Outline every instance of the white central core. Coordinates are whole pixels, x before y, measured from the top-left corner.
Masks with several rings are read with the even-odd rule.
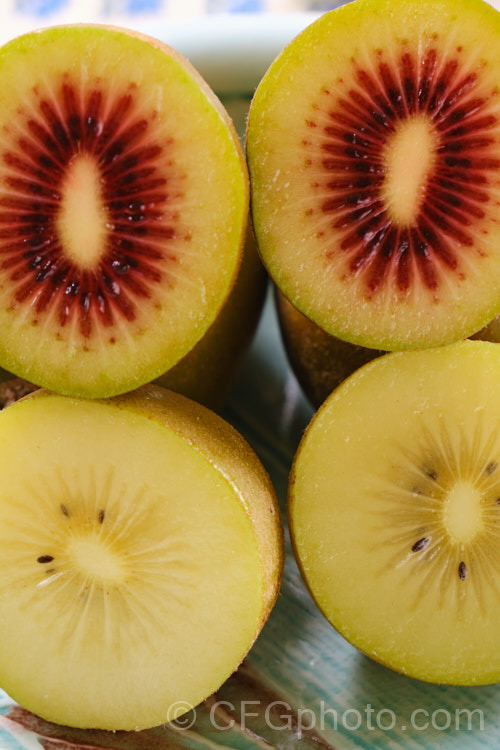
[[[68,551],[68,555],[74,566],[79,572],[96,580],[104,582],[118,583],[123,580],[125,573],[122,561],[118,555],[101,540],[83,537],[73,539],[70,543]]]
[[[459,479],[450,489],[447,494],[444,507],[444,521],[446,529],[452,540],[458,543],[465,543],[471,541],[482,528],[484,524],[481,501],[482,497],[481,492],[469,482]]]
[[[65,255],[79,268],[90,270],[97,266],[106,249],[107,227],[107,214],[103,201],[100,171],[93,157],[83,153],[75,156],[68,166],[68,171],[63,184],[62,202],[57,221],[57,228]]]
[[[401,226],[411,225],[417,217],[418,211],[425,196],[429,175],[435,163],[437,144],[437,139],[430,121],[426,116],[417,116],[400,122],[395,132],[388,140],[384,155],[385,177],[382,190],[383,197],[391,218]]]

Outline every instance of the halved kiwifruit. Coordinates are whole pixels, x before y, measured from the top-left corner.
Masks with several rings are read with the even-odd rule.
[[[21,37],[0,49],[0,365],[30,381],[72,395],[106,396],[126,391],[167,371],[202,338],[226,299],[236,276],[246,227],[248,186],[243,154],[230,119],[200,76],[179,54],[159,42],[121,29],[74,26],[49,29]]]
[[[500,311],[500,14],[480,0],[358,0],[321,17],[293,41],[275,61],[257,89],[248,120],[247,146],[252,188],[252,209],[259,246],[268,270],[286,297],[304,314],[332,335],[365,346],[384,350],[430,347],[465,337],[480,329]]]
[[[500,429],[500,345],[487,342],[466,341],[435,349],[387,354],[360,368],[327,399],[309,426],[297,453],[290,482],[289,519],[296,555],[311,593],[327,618],[349,641],[372,658],[400,672],[427,681],[456,684],[482,684],[500,681]]]
[[[109,400],[76,399],[39,391],[0,413],[0,432],[4,449],[0,457],[0,686],[26,708],[51,721],[76,727],[133,730],[169,722],[209,696],[237,667],[263,626],[278,593],[283,557],[281,523],[273,488],[259,460],[241,437],[220,418],[190,400],[151,385]]]

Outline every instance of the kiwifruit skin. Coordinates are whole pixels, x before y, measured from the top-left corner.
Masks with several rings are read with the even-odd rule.
[[[8,349],[0,345],[0,363],[3,369],[39,386],[64,395],[88,398],[107,398],[127,392],[150,382],[172,368],[185,357],[176,356],[172,361],[172,352],[168,351],[159,354],[155,361],[142,365],[140,371],[134,371],[136,362],[129,368],[122,368],[120,375],[111,377],[104,371],[92,373],[87,382],[76,382],[68,373],[62,357],[60,372],[49,373],[41,361],[27,363],[25,357],[20,358]],[[239,166],[242,190],[242,218],[238,242],[234,248],[235,262],[232,277],[217,306],[211,310],[190,349],[185,347],[186,355],[199,343],[224,307],[239,276],[239,269],[242,263],[248,227],[249,195],[249,178],[246,160],[233,121],[217,96],[201,75],[186,58],[170,46],[151,36],[123,27],[101,24],[72,24],[45,28],[41,31],[47,34],[69,31],[73,28],[85,30],[92,29],[103,32],[112,32],[135,38],[165,53],[182,67],[186,76],[195,82],[206,99],[210,102],[227,131],[228,137],[232,141]],[[8,43],[0,52],[0,59],[10,47],[25,43],[25,35]],[[220,399],[210,387],[207,391],[207,403],[219,403]],[[188,384],[185,391],[197,395],[197,389]],[[180,381],[187,379],[182,373],[184,365],[180,368]],[[114,352],[108,348],[110,359],[116,358]],[[177,380],[177,375],[171,378],[174,384]],[[204,386],[200,391],[206,393]]]
[[[281,336],[291,368],[304,392],[314,409],[318,409],[330,393],[346,378],[360,367],[385,352],[364,347],[341,340],[329,334],[310,320],[293,306],[275,286],[275,301]]]
[[[329,401],[334,398],[337,391],[350,389],[350,381],[354,382],[373,367],[377,366],[377,357],[348,376],[327,398],[321,405],[311,421],[306,428],[293,459],[288,483],[286,516],[290,533],[291,548],[303,582],[311,597],[318,609],[332,627],[356,649],[371,660],[397,673],[424,683],[447,685],[461,687],[471,685],[486,685],[498,682],[498,678],[482,680],[473,675],[463,680],[449,680],[444,676],[440,679],[431,678],[422,673],[417,674],[409,673],[403,664],[398,664],[374,651],[365,650],[359,644],[348,638],[341,626],[333,623],[323,610],[322,606],[309,580],[308,572],[303,563],[296,540],[293,508],[297,466],[301,452],[307,440],[307,435],[312,428],[316,418],[323,410]],[[436,349],[441,351],[462,347],[466,357],[472,351],[474,346],[484,346],[484,352],[491,344],[496,350],[496,344],[491,341],[484,340],[473,341],[467,339]],[[385,358],[404,356],[405,352],[386,352],[381,354]],[[499,348],[493,356],[498,359]]]
[[[280,332],[290,365],[303,391],[314,409],[318,409],[328,396],[348,377],[365,364],[387,352],[373,349],[343,341],[329,334],[297,310],[276,287],[275,289],[275,304],[280,328]],[[478,340],[500,343],[500,317],[497,317],[486,326],[468,338]]]
[[[272,256],[273,236],[256,209],[260,196],[257,169],[262,158],[260,133],[265,126],[266,108],[279,107],[280,100],[288,98],[289,92],[280,90],[277,81],[286,83],[293,78],[294,69],[307,65],[309,50],[323,43],[325,37],[334,25],[351,37],[358,18],[366,14],[374,19],[387,18],[387,23],[396,24],[396,13],[407,10],[405,0],[398,0],[387,5],[377,0],[359,0],[355,3],[349,3],[326,13],[308,27],[285,47],[268,69],[254,94],[247,122],[246,139],[247,160],[250,167],[252,219],[262,260],[272,280],[301,313],[335,338],[340,337],[347,343],[364,348],[373,348],[377,357],[381,352],[441,346],[474,335],[474,326],[457,334],[446,330],[434,336],[433,340],[395,341],[390,336],[380,337],[371,335],[369,320],[366,325],[367,334],[337,329],[335,323],[330,320],[327,311],[323,309],[318,316],[308,301],[300,296],[296,281],[286,268],[280,268]],[[499,29],[500,14],[484,0],[458,0],[453,6],[448,2],[434,4],[432,11],[437,17],[446,17],[455,23],[458,18],[467,18],[467,14],[473,7],[492,28]],[[476,319],[475,331],[485,326],[489,320],[500,313],[500,301],[498,301]],[[336,55],[340,54],[331,44],[330,62],[334,67]],[[290,244],[292,256],[295,236],[282,238]],[[394,30],[399,39],[404,39],[404,27]],[[311,390],[310,400],[315,404],[318,398]]]
[[[283,574],[285,556],[283,523],[275,491],[270,478],[256,454],[247,442],[229,423],[207,408],[181,395],[154,384],[147,384],[133,391],[108,399],[93,399],[93,403],[100,403],[106,409],[116,409],[152,420],[175,433],[202,454],[230,484],[237,493],[254,530],[262,577],[262,607],[256,623],[254,635],[248,646],[247,654],[259,635],[277,600]],[[27,395],[17,403],[16,408],[22,407],[22,403],[34,399],[65,399],[74,403],[75,399],[43,389],[39,389]],[[127,729],[146,729],[151,725],[141,726],[124,716],[124,723]],[[57,715],[40,716],[55,723],[60,723]],[[86,729],[101,728],[78,725]],[[22,696],[14,698],[22,703]],[[185,711],[191,710],[186,704]],[[114,729],[108,726],[103,729]]]
[[[500,343],[500,316],[497,316],[487,325],[469,338],[476,340],[488,341],[494,343]]]
[[[223,406],[229,395],[232,386],[241,368],[245,355],[250,344],[261,315],[267,288],[267,274],[260,260],[251,226],[249,226],[241,264],[236,281],[225,303],[214,322],[196,346],[176,365],[166,373],[155,380],[156,384],[179,393],[211,409],[218,410]]]

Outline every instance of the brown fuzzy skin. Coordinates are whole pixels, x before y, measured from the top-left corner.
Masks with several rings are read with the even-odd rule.
[[[263,582],[262,606],[258,624],[252,643],[257,638],[277,599],[284,567],[284,537],[282,520],[274,488],[268,475],[254,451],[239,433],[223,419],[205,407],[185,397],[154,384],[148,384],[126,394],[98,401],[107,407],[131,412],[155,421],[171,430],[197,450],[223,475],[237,493],[253,527],[258,548]],[[40,398],[50,398],[54,395],[49,390],[41,389],[26,396],[25,399]]]
[[[330,393],[344,380],[363,365],[387,352],[367,348],[343,341],[330,335],[296,309],[276,287],[275,294],[275,302],[282,338],[291,367],[306,396],[314,408],[318,409]],[[500,315],[470,338],[496,343],[500,343]]]
[[[300,312],[276,289],[275,300],[281,334],[290,364],[305,394],[314,408],[317,409],[331,392],[347,377],[360,367],[385,352],[349,343],[332,336],[319,327]]]
[[[158,385],[177,392],[202,404],[211,409],[219,409],[224,403],[243,363],[244,356],[250,344],[261,315],[267,286],[267,275],[261,263],[257,251],[253,232],[249,226],[242,262],[234,287],[214,322],[200,341],[177,365],[154,381]]]
[[[13,377],[8,373],[1,371],[0,374],[0,411],[10,406],[22,398],[38,389],[38,387],[22,379]],[[4,372],[7,377],[5,379],[1,379]]]
[[[470,337],[472,339],[492,342],[493,343],[500,343],[500,316],[497,316],[486,326],[477,333]]]

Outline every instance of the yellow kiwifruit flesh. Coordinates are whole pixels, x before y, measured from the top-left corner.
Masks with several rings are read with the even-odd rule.
[[[257,635],[276,598],[282,563],[281,525],[271,484],[255,455],[229,426],[200,406],[158,387],[147,386],[130,395],[107,401],[86,401],[38,392],[1,413],[0,430],[5,447],[0,462],[0,685],[20,704],[50,721],[73,726],[109,729],[139,729],[167,722],[209,696],[236,668]]]
[[[356,647],[389,667],[422,680],[456,684],[485,684],[500,680],[500,636],[497,625],[500,611],[500,451],[498,382],[500,377],[500,346],[486,342],[466,341],[441,349],[385,355],[364,366],[342,384],[324,403],[306,432],[295,459],[290,485],[289,518],[296,555],[307,583],[319,607],[334,626]]]

